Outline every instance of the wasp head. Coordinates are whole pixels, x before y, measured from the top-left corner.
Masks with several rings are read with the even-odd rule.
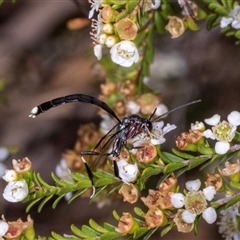
[[[144,119],[144,125],[145,129],[149,131],[150,133],[152,129],[153,128],[152,123],[149,119]]]

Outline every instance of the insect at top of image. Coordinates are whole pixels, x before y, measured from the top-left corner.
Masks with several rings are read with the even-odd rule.
[[[114,169],[114,173],[116,177],[124,181],[124,182],[128,181],[124,179],[119,173],[119,167],[116,161],[121,151],[124,147],[127,148],[127,144],[128,140],[132,139],[139,135],[143,133],[149,136],[153,135],[152,131],[153,127],[153,123],[158,121],[165,116],[174,111],[181,108],[200,102],[201,100],[193,101],[166,112],[161,115],[154,118],[153,117],[157,109],[156,108],[149,118],[144,118],[136,114],[129,115],[120,120],[113,110],[104,102],[92,96],[87,95],[83,94],[73,94],[53,99],[49,101],[43,103],[38,106],[33,108],[29,117],[35,118],[36,116],[41,114],[53,108],[66,103],[76,102],[80,102],[89,103],[99,107],[104,110],[114,118],[117,122],[113,128],[105,135],[99,140],[95,147],[92,151],[88,151],[80,152],[81,156],[86,155],[94,155],[98,156],[90,168],[83,157],[82,158],[86,168],[87,174],[94,186],[92,169],[93,170],[102,165],[105,160],[104,156],[111,156],[113,160]],[[96,150],[100,147],[100,151]],[[106,151],[110,151],[107,154]]]

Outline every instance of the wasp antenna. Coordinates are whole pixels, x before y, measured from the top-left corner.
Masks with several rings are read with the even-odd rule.
[[[185,104],[175,108],[171,110],[166,112],[152,120],[153,121],[155,121],[162,118],[163,117],[177,110],[188,106],[193,104],[201,102],[201,99],[197,100],[195,100],[191,102]],[[156,110],[156,108],[154,111],[155,114]],[[153,114],[152,114],[150,118],[151,120],[151,118]]]
[[[155,109],[151,115],[149,119],[150,121],[151,119],[154,115],[157,109],[156,107]]]

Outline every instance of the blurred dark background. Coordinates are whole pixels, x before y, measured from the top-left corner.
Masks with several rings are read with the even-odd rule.
[[[6,0],[0,8],[0,78],[5,79],[7,84],[4,94],[7,99],[6,103],[0,105],[0,146],[19,146],[19,152],[4,162],[11,169],[11,158],[19,159],[27,156],[33,163],[34,169],[42,175],[45,180],[51,182],[50,173],[54,171],[65,149],[73,148],[76,138],[77,130],[80,124],[90,122],[97,117],[97,108],[82,104],[71,104],[54,110],[33,120],[28,116],[32,108],[38,104],[56,97],[76,93],[83,93],[97,96],[99,92],[99,86],[102,81],[102,76],[96,59],[93,55],[92,44],[89,33],[91,29],[89,24],[74,32],[66,27],[66,22],[71,19],[77,17],[85,18],[88,14],[88,6],[87,1],[74,2],[69,0],[61,1],[18,1],[14,4]],[[200,121],[217,113],[221,114],[224,118],[233,110],[240,110],[239,102],[240,98],[239,94],[240,86],[239,75],[240,71],[239,52],[239,47],[235,45],[235,39],[227,38],[220,34],[219,27],[210,31],[205,30],[204,22],[199,24],[203,31],[195,32],[186,32],[182,37],[172,40],[169,35],[163,36],[157,35],[155,39],[156,55],[151,71],[151,86],[162,93],[165,103],[170,109],[196,99],[202,99],[202,103],[176,112],[170,115],[167,120],[179,126],[177,130],[169,136],[169,140],[188,128],[190,122]],[[111,214],[112,210],[117,208],[119,214],[129,208],[129,204],[124,204],[120,201],[115,201],[109,206],[97,210],[95,202],[89,205],[89,200],[79,199],[69,205],[63,200],[56,210],[52,210],[50,205],[43,208],[41,214],[37,213],[34,207],[30,213],[35,222],[37,234],[49,236],[52,230],[58,233],[70,233],[70,223],[78,225],[88,224],[88,219],[93,218],[101,224],[105,221],[115,223]],[[13,221],[20,217],[26,221],[25,205],[21,204],[9,204],[0,196],[0,213],[5,215],[7,220]],[[219,239],[216,226],[211,226],[201,223],[198,239]],[[186,235],[177,233],[177,239],[195,239],[192,234]],[[173,239],[175,233],[170,233],[164,239]],[[5,184],[2,180],[0,186],[2,192]],[[166,144],[162,147],[172,147]]]

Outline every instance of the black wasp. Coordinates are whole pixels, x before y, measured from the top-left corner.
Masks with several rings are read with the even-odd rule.
[[[107,151],[110,145],[113,149],[105,155],[111,155],[113,159],[118,157],[123,147],[127,147],[127,141],[135,137],[141,133],[145,133],[150,135],[150,133],[153,127],[152,123],[159,120],[166,115],[178,109],[201,101],[202,100],[197,100],[186,104],[169,111],[159,116],[152,120],[152,116],[153,117],[157,109],[153,112],[150,118],[144,118],[140,116],[135,114],[127,116],[120,120],[113,110],[104,102],[94,97],[88,95],[82,94],[73,94],[53,99],[49,101],[43,103],[38,106],[33,108],[29,117],[35,118],[36,116],[41,114],[50,109],[58,106],[62,104],[74,102],[80,102],[89,103],[97,106],[101,108],[111,115],[112,117],[116,119],[117,123],[106,135],[101,138],[95,147],[92,151],[87,151],[81,152],[81,155],[97,155],[95,166],[100,166],[104,160],[101,156],[103,156],[103,152]],[[89,177],[91,181],[94,187],[93,176],[92,171],[84,159],[82,158],[86,168]],[[116,177],[120,178],[118,168],[116,161],[113,161],[114,167],[114,172]],[[95,150],[100,147],[100,152]]]

